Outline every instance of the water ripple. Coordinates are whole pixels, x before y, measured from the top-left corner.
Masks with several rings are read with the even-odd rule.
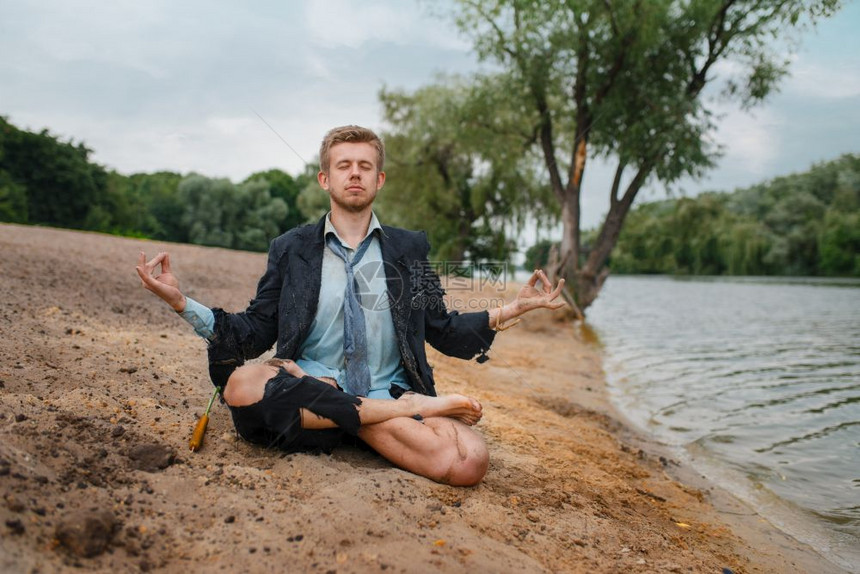
[[[860,425],[860,421],[853,421],[830,426],[814,432],[798,437],[792,437],[788,439],[774,443],[766,448],[755,449],[755,452],[762,453],[775,450],[776,448],[787,445],[792,445],[800,442],[818,439],[825,437],[835,432],[854,426]]]
[[[836,282],[840,288],[827,287],[825,282],[762,280],[677,281],[666,278],[612,277],[590,312],[589,321],[599,334],[605,350],[607,378],[612,399],[633,420],[669,444],[696,448],[757,485],[748,492],[771,492],[803,510],[807,519],[821,521],[834,535],[826,547],[838,554],[860,547],[860,509],[857,505],[860,459],[860,289],[843,287],[851,282]]]

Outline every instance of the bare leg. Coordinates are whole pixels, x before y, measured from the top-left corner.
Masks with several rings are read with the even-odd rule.
[[[357,434],[382,456],[397,466],[424,477],[450,485],[475,485],[482,479],[488,467],[488,453],[482,437],[470,427],[480,420],[482,413],[481,405],[474,399],[460,395],[433,397],[408,392],[398,400],[372,399],[362,398],[358,410],[361,426]],[[300,377],[307,375],[293,361],[273,360],[267,364],[247,365],[233,372],[224,397],[231,406],[250,405],[262,400],[266,383],[282,367],[293,376]],[[301,427],[310,430],[336,427],[334,422],[302,407],[301,411]],[[425,420],[419,421],[411,417],[417,414]]]
[[[417,414],[424,418],[437,417],[450,417],[468,425],[475,425],[481,418],[481,405],[474,399],[461,395],[450,395],[433,397],[412,393],[408,393],[397,400],[375,399],[362,398],[359,408],[359,417],[362,425],[375,424],[399,417],[410,418]],[[262,400],[266,382],[278,373],[278,368],[275,363],[283,367],[290,374],[297,377],[307,376],[293,361],[274,359],[264,364],[246,365],[235,371],[231,376],[224,395],[228,404],[232,406],[244,406],[253,404]],[[302,428],[309,429],[335,428],[336,424],[329,419],[319,416],[307,409],[302,409]],[[328,380],[333,386],[335,381]]]
[[[423,423],[410,418],[401,417],[377,424],[362,426],[358,435],[383,457],[399,467],[438,482],[455,486],[469,486],[477,484],[485,476],[489,462],[489,456],[483,437],[473,429],[459,421],[444,417],[427,418]]]

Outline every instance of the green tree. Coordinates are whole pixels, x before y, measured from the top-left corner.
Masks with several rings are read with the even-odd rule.
[[[310,223],[315,222],[328,212],[330,208],[330,201],[329,194],[319,186],[316,176],[319,171],[319,163],[313,163],[307,165],[305,169],[305,179],[306,183],[300,192],[296,202],[298,209],[302,216],[305,223]]]
[[[194,174],[183,179],[179,186],[179,196],[184,207],[183,224],[187,227],[190,241],[197,244],[258,251],[265,251],[270,240],[279,234],[279,225],[286,215],[287,209],[285,202],[279,198],[271,198],[267,181],[258,180],[236,185],[226,179],[214,179]]]
[[[141,224],[141,216],[145,210],[138,197],[133,194],[127,177],[114,171],[109,171],[105,181],[105,189],[96,202],[90,207],[82,227],[89,230],[107,232],[122,235],[148,235]]]
[[[272,199],[268,182],[264,180],[259,180],[236,185],[239,196],[239,202],[242,209],[242,215],[239,220],[234,247],[238,249],[261,251],[266,251],[271,240],[280,234],[282,224],[288,213],[288,208],[284,200],[278,197]]]
[[[720,237],[720,247],[725,265],[725,273],[731,275],[763,275],[770,274],[770,270],[766,262],[766,257],[772,248],[773,236],[763,224],[757,221],[749,220],[739,220],[727,225],[722,229]]]
[[[183,222],[185,207],[179,195],[178,187],[183,178],[181,174],[163,171],[152,173],[138,173],[125,177],[124,182],[127,194],[132,197],[135,208],[135,225],[144,235],[158,239],[177,242],[189,242],[188,226]]]
[[[826,216],[818,243],[821,272],[826,275],[845,276],[853,276],[860,277],[860,211],[845,213],[837,211],[829,211]]]
[[[705,193],[695,197],[641,204],[631,210],[610,261],[611,270],[622,273],[669,273],[759,275],[856,275],[855,263],[858,250],[856,225],[860,212],[860,157],[847,155],[836,160],[814,166],[807,172],[785,176],[730,193]]]
[[[841,4],[836,0],[633,0],[624,3],[593,0],[570,2],[538,0],[458,0],[457,21],[462,31],[473,39],[480,57],[502,68],[508,79],[507,109],[517,110],[531,122],[552,190],[560,207],[563,232],[558,273],[568,279],[568,300],[584,309],[595,300],[608,274],[607,262],[638,192],[649,177],[668,184],[684,176],[700,176],[712,163],[719,150],[710,145],[713,128],[711,101],[703,98],[704,88],[722,78],[725,96],[749,108],[766,98],[786,72],[789,59],[773,47],[773,39],[784,39],[819,18],[831,15]],[[587,259],[581,264],[580,200],[588,156],[612,159],[617,166],[609,194],[611,206]],[[731,61],[732,76],[718,75],[717,62]]]
[[[654,274],[661,273],[674,273],[676,261],[674,254],[675,243],[671,235],[670,227],[667,223],[674,213],[675,201],[661,201],[642,204],[630,213],[624,229],[612,255],[611,263],[613,271],[620,273]]]
[[[26,188],[18,183],[4,170],[0,170],[0,222],[23,223],[28,223],[28,209]]]
[[[507,237],[522,227],[527,216],[542,218],[546,213],[546,194],[534,176],[527,147],[519,136],[503,136],[487,127],[491,124],[505,133],[523,129],[521,118],[493,105],[500,92],[497,78],[487,77],[470,84],[458,78],[449,78],[411,93],[397,90],[383,90],[380,94],[385,119],[390,127],[383,135],[386,142],[387,154],[386,164],[387,182],[379,197],[379,208],[387,220],[403,227],[427,229],[435,258],[453,260],[507,260],[515,246]]]
[[[685,274],[720,274],[724,267],[719,248],[719,236],[717,228],[724,211],[722,197],[716,194],[704,194],[694,199],[683,198],[675,202],[675,211],[669,221],[669,237],[671,237],[671,251],[674,255],[675,272]]]
[[[525,258],[523,264],[523,269],[527,271],[545,267],[549,261],[551,249],[558,244],[548,239],[544,239],[539,241],[527,249],[525,253]]]
[[[287,214],[279,225],[280,233],[306,222],[297,204],[299,195],[309,182],[315,183],[317,178],[310,176],[305,172],[294,178],[289,174],[278,169],[269,170],[255,173],[249,176],[243,183],[263,180],[269,185],[269,190],[272,198],[279,198],[283,200],[287,208]]]
[[[104,202],[107,192],[107,174],[101,166],[89,162],[90,150],[81,143],[62,142],[46,130],[36,133],[18,129],[0,116],[0,170],[6,173],[7,180],[26,190],[27,202],[26,214],[28,222],[75,228],[85,228],[89,212]],[[10,187],[7,195],[16,202],[20,200],[20,191]],[[16,208],[16,213],[23,213],[20,208]]]

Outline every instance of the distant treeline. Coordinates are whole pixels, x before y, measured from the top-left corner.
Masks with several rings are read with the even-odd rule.
[[[0,116],[0,222],[37,224],[231,248],[264,251],[272,237],[307,220],[298,207],[299,195],[314,177],[306,173],[296,177],[276,169],[253,174],[241,183],[235,184],[226,179],[215,179],[195,174],[185,175],[169,172],[124,176],[90,161],[91,151],[81,143],[65,142],[45,130],[38,133],[21,130]]]
[[[80,143],[62,141],[46,130],[36,133],[19,129],[0,116],[0,222],[36,224],[264,252],[270,240],[287,229],[316,218],[327,209],[328,200],[316,185],[316,165],[296,177],[276,169],[255,173],[240,183],[193,174],[186,175],[170,172],[123,175],[90,161],[91,150]],[[629,213],[609,264],[614,273],[717,275],[803,275],[860,276],[860,155],[846,155],[834,161],[817,165],[807,172],[783,177],[731,193],[705,193],[697,196],[640,204]],[[525,267],[530,270],[545,263],[551,242],[543,241],[528,250]],[[597,234],[594,229],[583,237],[583,257],[588,257],[589,240]]]
[[[845,155],[836,160],[816,165],[807,172],[777,178],[767,182],[729,193],[710,192],[696,196],[646,203],[637,206],[629,214],[610,260],[612,273],[635,274],[727,275],[860,276],[860,155]],[[543,240],[527,252],[526,269],[546,260],[551,243]],[[588,239],[592,232],[585,237],[584,252],[588,253]]]

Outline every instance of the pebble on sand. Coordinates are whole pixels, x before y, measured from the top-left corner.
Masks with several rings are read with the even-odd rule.
[[[118,524],[114,516],[108,511],[103,510],[99,511],[81,511],[70,514],[59,523],[56,529],[56,537],[62,546],[74,555],[85,558],[97,556],[104,552],[109,545],[117,529]]]
[[[164,445],[156,444],[142,444],[131,448],[128,453],[132,468],[149,472],[155,472],[163,469],[173,464],[175,457],[175,451],[171,448]]]

